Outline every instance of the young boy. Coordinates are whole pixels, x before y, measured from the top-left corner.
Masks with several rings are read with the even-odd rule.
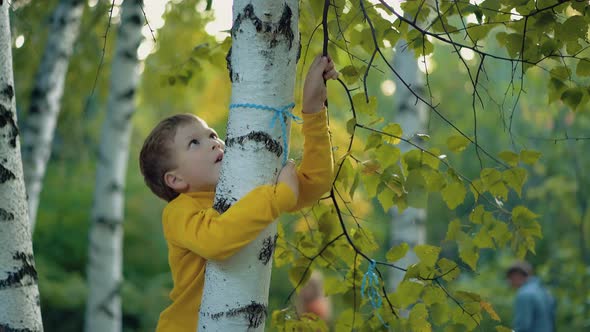
[[[324,80],[337,78],[338,74],[330,58],[318,56],[311,65],[304,83],[302,115],[303,119],[304,151],[301,167],[297,171],[291,161],[280,172],[277,183],[257,187],[221,214],[212,208],[215,188],[217,183],[225,146],[214,131],[202,120],[194,115],[182,114],[166,118],[155,127],[145,141],[140,154],[140,169],[149,188],[159,197],[169,202],[163,212],[163,229],[169,252],[168,256],[174,284],[170,297],[173,303],[160,314],[157,331],[194,332],[196,328],[204,283],[206,260],[220,260],[228,258],[254,239],[269,224],[283,212],[294,211],[315,201],[330,189],[333,173],[333,163],[325,109],[326,91]]]

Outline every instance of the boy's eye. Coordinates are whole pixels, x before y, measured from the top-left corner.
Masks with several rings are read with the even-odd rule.
[[[191,139],[189,143],[189,147],[191,147],[193,145],[199,145],[199,141],[196,139]]]
[[[211,137],[209,138],[216,139],[218,138],[217,134],[213,133],[209,136]]]

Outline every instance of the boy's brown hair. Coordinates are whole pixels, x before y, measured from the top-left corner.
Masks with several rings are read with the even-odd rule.
[[[164,119],[154,128],[145,140],[139,156],[139,165],[146,184],[155,195],[169,202],[178,196],[179,194],[167,185],[164,180],[165,173],[176,167],[173,156],[173,152],[170,146],[173,142],[178,128],[182,125],[197,121],[197,117],[191,114],[177,114]]]

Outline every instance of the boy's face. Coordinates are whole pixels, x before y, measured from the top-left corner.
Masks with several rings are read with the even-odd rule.
[[[220,170],[225,146],[222,140],[219,139],[216,132],[212,129],[202,120],[195,116],[195,121],[181,125],[177,130],[171,147],[175,160],[176,168],[166,172],[165,177],[166,184],[176,191],[180,193],[203,191],[214,191],[216,185],[219,179]]]

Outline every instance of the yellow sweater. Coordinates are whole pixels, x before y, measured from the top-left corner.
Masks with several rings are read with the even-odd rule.
[[[168,244],[168,255],[174,286],[170,294],[172,304],[161,313],[157,328],[158,332],[169,331],[173,332],[196,331],[204,283],[206,259],[222,260],[228,258],[254,239],[269,224],[285,211],[295,211],[316,201],[325,193],[330,190],[334,170],[326,114],[326,110],[313,114],[303,114],[302,130],[305,137],[303,159],[298,174],[300,195],[296,203],[294,194],[286,184],[282,183],[275,186],[265,185],[256,188],[242,198],[221,215],[212,208],[214,192],[198,192],[181,194],[167,205],[163,212],[163,229],[165,238]]]

